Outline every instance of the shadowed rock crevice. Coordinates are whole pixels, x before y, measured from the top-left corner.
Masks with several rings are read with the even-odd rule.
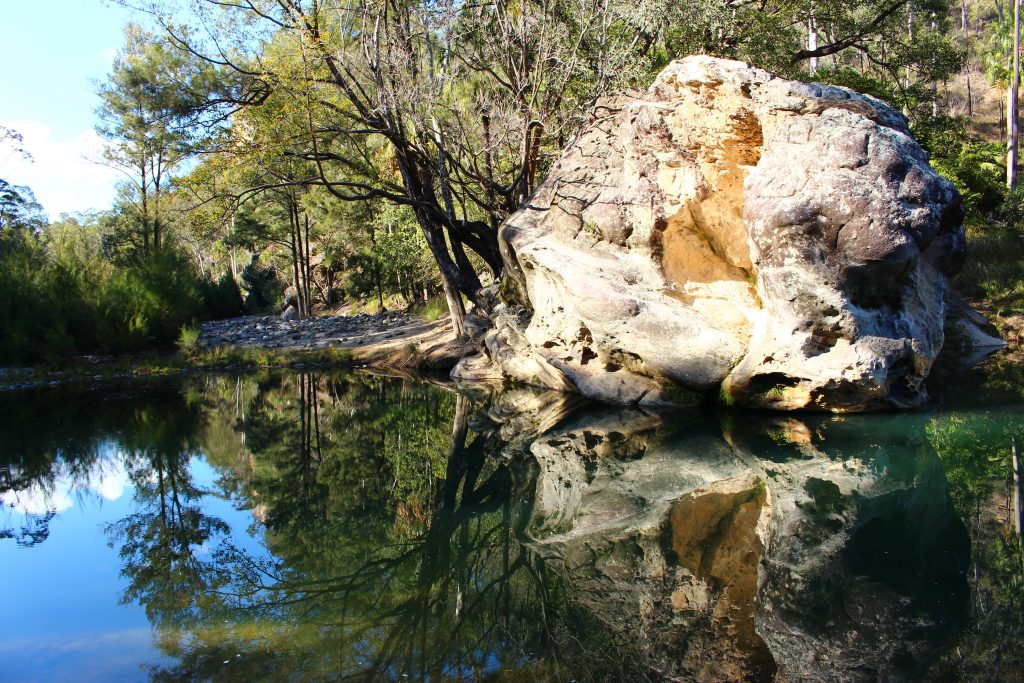
[[[928,166],[927,154],[910,136],[906,118],[882,102],[841,88],[783,80],[736,61],[690,56],[670,64],[643,95],[609,100],[591,125],[563,154],[527,205],[501,226],[499,236],[507,260],[508,297],[492,312],[493,327],[480,342],[481,353],[458,366],[452,376],[465,382],[503,376],[546,387],[568,388],[605,402],[650,405],[678,403],[679,387],[756,407],[850,412],[919,405],[927,399],[923,382],[943,345],[946,322],[969,319],[947,305],[950,278],[964,260],[963,208],[955,188]],[[997,340],[973,333],[972,342],[999,344]],[[625,365],[611,356],[626,352],[635,360]],[[582,326],[590,333],[585,345],[575,335]],[[766,387],[763,377],[785,377]]]

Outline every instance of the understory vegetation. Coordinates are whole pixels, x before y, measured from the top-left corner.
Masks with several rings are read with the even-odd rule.
[[[0,236],[0,288],[5,294],[0,303],[0,360],[9,363],[52,363],[76,354],[133,352],[156,346],[165,347],[176,341],[182,327],[201,319],[229,317],[242,313],[241,291],[229,272],[217,280],[201,277],[186,259],[172,249],[119,262],[110,262],[100,250],[93,251],[69,233],[83,230],[79,226],[63,226],[59,236],[48,231],[42,238],[15,230]]]
[[[965,294],[1008,314],[1024,310],[1024,250],[1019,227],[1024,197],[1006,188],[1008,114],[1005,93],[1012,85],[1013,7],[967,0],[748,2],[744,0],[671,1],[519,0],[478,4],[397,2],[325,3],[314,0],[255,0],[239,2],[135,2],[139,24],[126,26],[123,44],[99,90],[96,130],[106,141],[104,161],[124,175],[116,203],[107,211],[49,219],[29,188],[0,179],[0,365],[54,362],[80,354],[117,353],[172,346],[183,330],[209,318],[292,309],[299,319],[343,308],[354,311],[416,306],[434,319],[446,311],[459,333],[466,307],[484,303],[479,290],[503,276],[497,226],[524,203],[608,94],[646,87],[669,61],[694,53],[745,60],[783,77],[839,84],[884,99],[905,114],[936,169],[956,184],[965,200],[970,257],[958,284]],[[28,155],[17,131],[0,127],[4,153]]]

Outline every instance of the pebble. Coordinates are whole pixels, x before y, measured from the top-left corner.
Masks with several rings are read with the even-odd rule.
[[[272,316],[250,316],[207,322],[200,325],[200,344],[206,348],[225,346],[245,346],[278,349],[289,348],[318,349],[332,346],[355,347],[401,336],[406,331],[420,331],[423,321],[400,312],[385,312],[376,314],[361,314],[350,316],[331,316],[302,321],[288,321]],[[37,379],[33,377],[37,372],[32,368],[0,368],[0,390],[12,390],[46,386],[56,387],[63,383],[64,373],[56,372]],[[125,378],[145,374],[136,368],[112,376],[92,374],[91,379],[96,382],[109,377]],[[108,358],[103,356],[88,356],[84,359],[97,364]]]
[[[270,348],[324,348],[331,345],[361,345],[365,342],[360,337],[370,334],[377,334],[379,339],[388,339],[401,336],[401,328],[421,322],[400,312],[384,312],[380,313],[322,317],[299,321],[289,321],[273,316],[247,316],[204,323],[200,325],[200,344],[206,348],[225,346],[260,346]]]

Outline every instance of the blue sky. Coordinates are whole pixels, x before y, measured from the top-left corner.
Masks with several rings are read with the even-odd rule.
[[[24,136],[26,149],[36,160],[29,164],[0,148],[0,178],[31,187],[52,219],[64,212],[110,208],[117,172],[81,159],[83,155],[97,157],[100,141],[92,130],[97,102],[94,81],[103,80],[122,41],[122,27],[132,17],[128,11],[102,0],[0,0],[0,13],[4,26],[0,47],[0,124],[17,130]]]

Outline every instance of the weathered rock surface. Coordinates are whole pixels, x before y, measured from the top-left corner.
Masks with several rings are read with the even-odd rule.
[[[702,414],[673,414],[666,419],[637,408],[594,409],[520,391],[503,396],[481,421],[499,425],[510,457],[527,456],[535,464],[519,514],[525,545],[559,570],[569,597],[603,623],[619,646],[635,653],[664,680],[807,680],[811,681],[896,680],[919,676],[962,624],[969,594],[965,574],[970,555],[968,537],[948,498],[942,466],[924,435],[925,421],[916,416],[809,417],[805,418],[745,416],[742,426],[726,420],[721,429]]]
[[[643,95],[607,101],[588,130],[563,154],[527,206],[502,225],[500,238],[506,261],[505,306],[499,306],[477,356],[465,359],[452,376],[473,381],[504,376],[549,388],[572,389],[610,403],[678,403],[680,387],[701,392],[720,391],[736,403],[769,408],[854,411],[919,405],[926,397],[922,384],[945,339],[948,279],[962,264],[965,246],[960,198],[952,185],[929,168],[927,154],[911,139],[904,116],[879,101],[841,88],[783,80],[739,62],[693,56],[669,65]],[[1000,343],[982,334],[974,343]]]

